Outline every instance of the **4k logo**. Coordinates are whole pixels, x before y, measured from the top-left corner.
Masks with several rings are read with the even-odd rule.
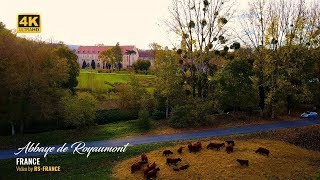
[[[40,33],[41,31],[41,22],[40,15],[30,14],[26,15],[18,15],[17,24],[17,32],[20,33]]]

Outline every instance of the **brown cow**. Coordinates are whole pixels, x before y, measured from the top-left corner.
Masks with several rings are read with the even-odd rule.
[[[143,171],[145,176],[150,170],[157,168],[156,167],[156,163],[154,162],[149,164],[145,167],[144,167]]]
[[[246,160],[237,159],[237,163],[238,161],[242,167],[244,165],[249,166],[249,162],[250,161]]]
[[[235,144],[234,140],[226,140],[228,141],[224,141],[229,145],[235,146]]]
[[[226,145],[223,143],[210,143],[207,145],[207,149],[214,149],[214,148],[218,150],[220,150],[221,146],[222,147]]]
[[[176,167],[176,164],[180,161],[181,163],[181,158],[167,158],[166,163],[166,164],[171,165],[169,164],[174,164]]]
[[[270,151],[269,150],[265,148],[259,147],[255,152],[260,154],[269,156]]]
[[[190,143],[188,146],[189,152],[191,153],[192,152],[196,152],[200,151],[201,148],[202,150],[202,146],[201,142],[199,142],[192,144]]]
[[[131,173],[135,173],[133,172],[140,170],[143,163],[141,162],[137,162],[133,164],[132,163],[131,169]]]
[[[173,154],[174,153],[170,150],[165,150],[164,152],[163,150],[163,155],[167,156],[168,155]]]
[[[177,168],[173,168],[174,171],[179,171],[181,169]]]
[[[149,162],[148,161],[147,155],[145,154],[141,154],[141,161],[145,163]]]
[[[157,172],[161,169],[158,167],[152,170],[147,173],[147,179],[149,179],[153,177],[156,177]]]
[[[181,166],[180,169],[181,170],[185,170],[190,166],[188,165],[183,165],[185,166]]]
[[[200,149],[202,149],[202,145],[201,142],[197,142],[196,144],[195,142],[195,146]]]
[[[184,147],[182,146],[177,150],[179,154],[181,154]]]
[[[226,151],[228,154],[232,152],[233,152],[233,146],[231,145],[227,145],[226,150]]]

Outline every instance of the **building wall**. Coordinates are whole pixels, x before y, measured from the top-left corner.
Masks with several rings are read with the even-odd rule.
[[[76,53],[78,57],[78,62],[81,68],[84,60],[89,68],[90,66],[91,68],[91,63],[93,59],[94,61],[97,69],[102,69],[103,67],[103,63],[101,59],[98,58],[99,54],[82,54]],[[124,69],[128,69],[129,66],[132,66],[133,63],[138,60],[139,54],[136,48],[132,49],[137,53],[135,54],[130,55],[130,61],[129,60],[129,55],[124,54],[122,64]],[[99,67],[98,68],[98,63],[101,66]],[[128,63],[130,62],[130,64]]]

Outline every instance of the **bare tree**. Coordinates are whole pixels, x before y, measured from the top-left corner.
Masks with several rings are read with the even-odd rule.
[[[317,3],[313,2],[309,4],[304,0],[294,0],[290,1],[282,0],[255,0],[249,2],[249,10],[243,14],[240,19],[242,30],[238,35],[242,42],[249,47],[253,48],[255,57],[255,67],[257,72],[260,101],[259,105],[263,115],[265,100],[271,109],[271,116],[275,118],[275,104],[279,98],[279,92],[285,88],[290,89],[294,88],[290,84],[290,76],[282,74],[284,69],[288,70],[292,64],[290,61],[290,54],[293,54],[293,49],[297,46],[315,46],[317,45],[320,32],[319,27],[319,8]],[[290,115],[290,110],[287,111]],[[268,91],[265,90],[267,86]]]
[[[185,70],[191,72],[191,77],[190,84],[192,87],[192,93],[195,97],[197,92],[199,97],[204,97],[206,93],[207,75],[210,60],[208,56],[210,51],[224,48],[226,52],[229,48],[230,43],[228,35],[228,25],[234,13],[234,2],[231,0],[174,0],[170,8],[171,17],[166,23],[171,31],[181,38],[181,46],[176,52],[181,55],[181,63],[185,68]]]

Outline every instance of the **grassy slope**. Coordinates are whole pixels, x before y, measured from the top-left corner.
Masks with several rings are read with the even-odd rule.
[[[58,144],[66,142],[74,142],[79,140],[84,141],[89,141],[118,138],[135,135],[139,135],[140,129],[138,128],[137,121],[136,120],[132,121],[122,122],[93,126],[87,128],[68,130],[58,130],[41,133],[33,134],[18,135],[13,137],[11,136],[0,136],[0,148],[3,149],[20,147],[21,145],[25,145],[28,141],[38,142],[44,145],[54,144]]]
[[[56,155],[48,156],[47,163],[42,157],[40,161],[41,166],[46,165],[50,165],[61,166],[61,171],[59,172],[18,172],[16,170],[16,165],[15,159],[8,160],[4,160],[0,161],[0,179],[111,179],[112,171],[117,162],[128,158],[136,156],[144,152],[148,152],[160,148],[162,148],[173,144],[171,143],[160,143],[156,144],[146,145],[141,145],[129,147],[125,153],[92,153],[88,158],[84,155],[74,154],[70,154]]]
[[[17,179],[21,179],[21,177],[25,177],[35,179],[64,179],[68,178],[77,179],[85,179],[90,177],[92,179],[110,179],[112,175],[112,171],[116,164],[126,159],[137,156],[143,152],[147,152],[158,149],[163,149],[164,147],[177,145],[176,141],[169,143],[163,143],[146,145],[142,145],[130,147],[126,153],[120,154],[115,153],[111,154],[98,153],[94,153],[87,158],[85,156],[68,154],[64,155],[55,155],[48,157],[48,164],[41,160],[41,165],[60,165],[62,170],[61,172],[45,173],[17,173],[15,169],[15,159],[11,160],[4,160],[0,161],[0,172],[6,172],[4,173],[0,173],[0,179]],[[261,138],[268,139],[275,139],[287,142],[295,143],[300,137],[305,142],[311,142],[308,144],[300,144],[302,147],[315,149],[320,151],[320,142],[319,144],[320,136],[320,125],[304,127],[274,131],[241,135],[224,137],[219,137],[219,139],[234,139],[237,141],[244,141]],[[310,163],[316,163],[319,168],[320,166],[320,157],[317,161],[310,161]],[[179,142],[179,144],[185,144],[188,142]],[[295,149],[297,148],[290,145]],[[259,142],[257,139],[255,142]]]
[[[263,179],[274,178],[276,177],[281,179],[312,178],[316,177],[319,169],[320,152],[317,152],[304,149],[285,143],[277,141],[263,140],[258,140],[243,141],[236,141],[236,145],[233,153],[227,154],[224,149],[219,151],[203,149],[198,153],[191,153],[184,151],[182,155],[177,155],[176,150],[181,146],[179,145],[159,150],[153,151],[147,154],[148,157],[151,162],[155,162],[160,167],[160,171],[158,175],[158,179],[219,179],[223,178],[230,179]],[[137,172],[133,174],[129,171],[130,165],[139,160],[139,156],[123,161],[116,166],[113,175],[118,179],[143,179],[143,172]],[[190,168],[184,171],[177,172],[173,171],[172,167],[165,164],[166,157],[162,156],[162,151],[166,149],[170,149],[175,153],[170,157],[181,157],[182,161],[178,166],[189,164]],[[260,155],[253,152],[259,147],[267,147],[271,152],[270,157]],[[249,160],[249,167],[242,167],[235,161],[237,158]],[[211,141],[209,141],[202,144],[206,145]]]
[[[127,74],[109,73],[100,73],[89,71],[84,71],[82,70],[78,78],[79,83],[77,87],[77,88],[81,90],[91,90],[94,92],[107,92],[110,88],[111,90],[113,84],[118,83],[125,83],[129,81],[130,79],[131,74]],[[134,75],[139,79],[143,81],[146,81],[154,79],[154,76],[150,75]]]

